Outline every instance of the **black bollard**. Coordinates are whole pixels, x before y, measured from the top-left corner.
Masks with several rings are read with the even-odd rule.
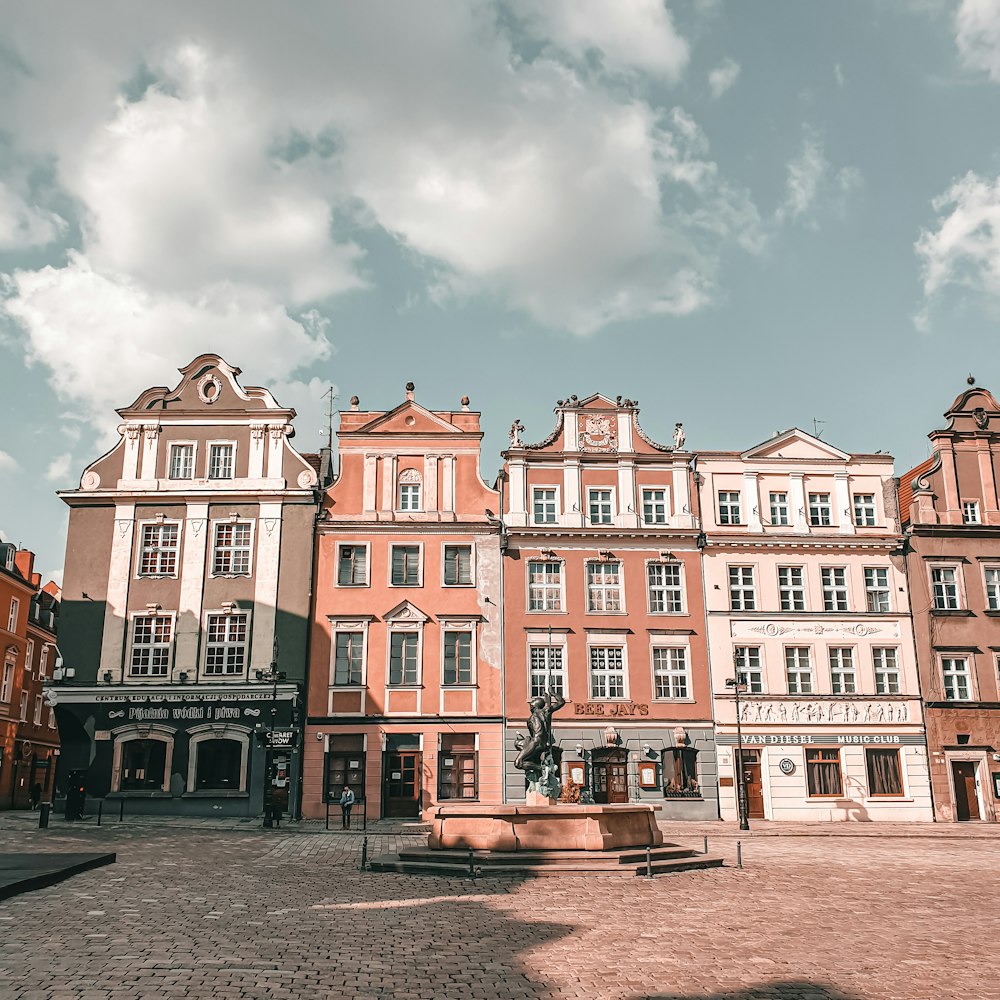
[[[102,799],[98,804],[97,823],[98,828],[102,823],[103,801]]]
[[[708,838],[706,835],[704,838],[704,849],[703,853],[707,855],[708,853]]]
[[[40,803],[39,825],[39,829],[47,829],[49,824],[49,818],[51,806],[50,803]]]
[[[737,869],[743,869],[742,854],[742,849],[741,842],[737,841]]]
[[[651,851],[651,847],[647,846],[646,849],[646,871],[645,878],[650,880],[653,879],[652,864]]]
[[[120,801],[120,809],[119,822],[123,822],[124,812],[125,800],[123,797]]]
[[[361,871],[367,871],[368,840],[368,838],[364,837],[362,846],[362,850]]]

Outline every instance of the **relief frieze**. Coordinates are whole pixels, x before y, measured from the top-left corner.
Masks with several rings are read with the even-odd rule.
[[[859,621],[798,621],[786,620],[765,622],[755,621],[731,621],[731,633],[734,638],[778,637],[795,640],[800,639],[806,640],[818,637],[837,639],[848,639],[874,637],[878,639],[895,640],[900,638],[899,621],[885,620]]]
[[[752,701],[741,702],[740,711],[740,722],[747,723],[878,723],[909,722],[908,704],[901,702],[862,701],[785,702]]]

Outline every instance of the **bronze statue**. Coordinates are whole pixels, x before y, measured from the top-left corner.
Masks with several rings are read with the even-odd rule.
[[[526,742],[519,733],[514,746],[519,750],[514,766],[526,772],[530,788],[552,798],[558,798],[561,789],[552,754],[551,720],[553,713],[567,704],[565,699],[550,690],[544,695],[530,699],[531,714],[527,722],[528,736]]]

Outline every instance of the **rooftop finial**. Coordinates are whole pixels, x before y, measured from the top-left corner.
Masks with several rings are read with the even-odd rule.
[[[470,406],[470,399],[468,395],[463,395],[460,400],[461,406],[463,411],[468,411]]]
[[[412,401],[414,398],[414,392],[415,386],[413,382],[407,382],[405,387],[406,391],[406,399]]]
[[[359,410],[360,399],[357,395],[353,395],[350,400],[351,410]]]
[[[971,372],[967,378],[967,385],[974,386],[976,381]]]

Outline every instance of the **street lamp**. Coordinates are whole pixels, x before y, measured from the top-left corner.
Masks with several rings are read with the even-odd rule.
[[[735,694],[735,700],[737,737],[736,754],[737,789],[737,804],[740,830],[749,830],[747,793],[743,766],[740,700],[740,692],[747,690],[745,676],[739,669],[738,664],[734,664],[735,676],[725,681],[727,687],[732,688]]]
[[[272,684],[270,716],[265,754],[264,814],[263,828],[273,828],[273,743],[277,711],[277,694],[278,684],[286,679],[286,672],[278,670],[278,639],[275,635],[273,643],[272,661],[266,670],[259,669],[254,672],[259,682]]]

